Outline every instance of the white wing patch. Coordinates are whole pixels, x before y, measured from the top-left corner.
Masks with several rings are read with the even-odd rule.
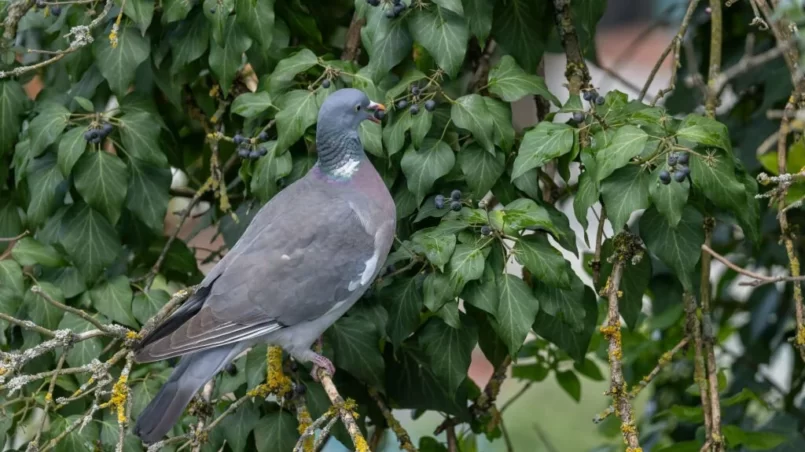
[[[355,159],[350,158],[350,159],[340,165],[334,169],[333,174],[339,177],[349,177],[357,171],[360,161]]]

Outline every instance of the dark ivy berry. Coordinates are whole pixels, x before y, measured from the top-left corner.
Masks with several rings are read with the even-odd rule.
[[[670,173],[666,170],[662,170],[659,174],[659,179],[664,185],[668,185],[671,181],[671,177]]]
[[[250,152],[248,148],[239,148],[238,151],[239,158],[240,157],[244,159],[249,158],[249,156]]]
[[[420,93],[420,89],[418,86],[414,85],[412,85],[411,88],[411,93],[415,96],[419,95]]]
[[[237,368],[235,364],[234,363],[230,363],[226,368],[226,372],[231,376],[235,376],[237,373]]]
[[[674,180],[675,180],[680,183],[684,181],[690,172],[690,169],[687,167],[683,167],[679,169],[674,173]]]
[[[462,206],[462,205],[460,201],[455,201],[455,200],[451,202],[450,206],[451,210],[456,211],[460,211]]]
[[[376,112],[375,110],[374,117],[379,120],[380,120],[384,119],[385,115],[385,112],[381,110],[377,110]]]
[[[451,200],[455,201],[459,201],[461,199],[462,193],[460,190],[456,189],[451,192]]]
[[[581,112],[578,111],[573,113],[573,120],[576,122],[580,123],[584,121],[584,114]]]
[[[410,113],[413,115],[417,115],[419,112],[419,106],[415,104],[410,107]]]
[[[265,156],[267,153],[268,152],[266,148],[261,146],[257,149],[257,153],[259,157]]]
[[[88,129],[84,134],[84,139],[88,142],[95,144],[95,143],[99,143],[101,138],[101,134],[99,130],[97,129]]]
[[[234,143],[237,145],[239,145],[246,142],[247,140],[245,137],[240,134],[236,134],[233,138]]]
[[[445,197],[440,194],[435,196],[434,202],[435,206],[439,209],[443,209],[445,205]]]
[[[296,384],[294,387],[294,392],[298,395],[304,395],[306,392],[306,386],[303,384]]]
[[[379,6],[380,2],[380,0],[366,0],[369,5],[374,6],[374,7]]]
[[[47,6],[46,5],[44,0],[36,0],[36,4],[37,8],[42,9],[43,9]]]
[[[393,8],[394,13],[395,15],[399,15],[406,7],[404,4],[400,3],[401,4],[395,4]]]
[[[483,236],[487,236],[491,235],[492,231],[490,227],[487,225],[483,225],[481,229],[481,233]]]
[[[385,11],[385,16],[390,19],[396,17],[396,13],[395,13],[394,9],[390,8]]]
[[[215,7],[211,7],[213,8],[209,8],[211,9],[209,10],[211,14],[215,14],[216,13],[216,9]]]
[[[600,106],[605,104],[606,99],[602,96],[597,96],[595,100],[595,103]]]
[[[594,100],[595,96],[595,92],[591,90],[589,91],[585,91],[583,94],[583,98],[584,100],[589,102]]]
[[[57,5],[55,5],[50,8],[50,11],[53,16],[59,16],[61,13],[61,7]]]
[[[669,166],[672,166],[676,165],[678,161],[678,157],[676,153],[670,153],[667,158],[667,162]]]
[[[113,125],[107,122],[104,122],[101,127],[101,132],[104,137],[105,137],[112,133],[113,129],[114,129]]]
[[[323,88],[328,89],[331,85],[331,83],[329,79],[324,79],[326,80],[322,81],[322,84],[321,84]]]
[[[688,165],[690,158],[690,154],[686,152],[682,153],[679,153],[678,156],[677,160],[680,165]]]
[[[260,157],[261,156],[259,151],[255,150],[249,152],[249,156],[247,156],[251,159],[256,159]]]
[[[398,4],[402,4],[402,0],[392,0],[393,4],[398,5]]]
[[[426,110],[430,112],[434,111],[434,110],[436,107],[436,103],[434,100],[430,99],[431,100],[427,100],[424,105]]]
[[[398,101],[397,106],[398,109],[403,109],[407,107],[408,105],[408,104],[407,100],[403,100],[405,99]]]
[[[263,131],[258,135],[258,140],[261,142],[265,142],[269,140],[269,136],[268,136],[267,132]]]

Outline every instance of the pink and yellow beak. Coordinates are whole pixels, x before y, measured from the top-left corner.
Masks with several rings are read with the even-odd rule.
[[[368,110],[377,113],[375,112],[381,112],[385,113],[386,109],[386,107],[382,104],[370,101],[370,102],[367,108]],[[375,114],[369,119],[376,123],[381,123],[381,119],[376,116],[378,115]]]

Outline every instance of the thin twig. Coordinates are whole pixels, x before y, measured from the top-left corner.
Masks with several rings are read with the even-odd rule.
[[[568,81],[568,89],[571,95],[577,95],[584,89],[591,88],[591,78],[582,51],[574,23],[570,6],[570,0],[553,0],[555,15],[555,19],[559,36],[567,57],[567,62],[565,75]]]
[[[741,267],[728,260],[725,256],[721,255],[705,244],[701,247],[706,253],[736,272],[754,279],[755,281],[739,283],[743,285],[755,287],[766,284],[781,282],[798,282],[805,281],[805,276],[799,276],[795,277],[791,276],[782,276],[774,277],[756,273]]]
[[[712,442],[712,452],[719,452],[723,450],[723,440],[721,434],[721,414],[718,385],[717,366],[714,350],[715,334],[711,314],[710,270],[711,266],[711,255],[703,250],[701,258],[701,278],[700,285],[702,316],[702,329],[703,349],[706,367],[710,408],[712,423],[712,429],[708,439]],[[715,225],[715,220],[711,217],[706,217],[703,226],[705,234],[705,242],[703,246],[709,247],[711,243],[712,231]]]
[[[34,286],[29,290],[38,295],[46,301],[59,309],[78,316],[96,327],[101,331],[113,337],[125,337],[128,330],[126,328],[114,325],[103,324],[83,310],[68,306],[54,299],[39,286]]]
[[[402,449],[411,452],[416,452],[416,447],[414,446],[408,433],[400,423],[393,415],[379,394],[374,388],[370,387],[368,391],[370,396],[374,399],[387,423],[389,427],[396,435],[401,448]]]
[[[0,312],[0,320],[2,320],[21,327],[27,329],[31,330],[48,337],[52,338],[56,336],[55,332],[52,331],[35,324],[34,322],[27,320],[21,320],[16,318]]]
[[[357,451],[364,451],[368,450],[368,444],[360,431],[352,411],[353,402],[349,403],[345,402],[339,393],[331,377],[324,368],[318,368],[317,375],[321,384],[324,388],[333,406],[337,409],[338,413],[348,432]]]
[[[348,61],[356,61],[360,54],[361,29],[365,23],[365,20],[359,17],[357,10],[354,14],[347,32],[344,48],[341,56],[341,60]]]
[[[0,243],[9,242],[14,242],[22,238],[23,238],[29,234],[29,230],[27,230],[14,237],[0,237]]]
[[[212,379],[204,385],[201,394],[202,404],[209,405],[213,392],[215,379]],[[198,431],[203,431],[205,423],[207,420],[207,415],[206,410],[202,410],[202,413],[198,417],[198,421],[195,430]],[[192,447],[192,452],[199,452],[203,444],[200,440]]]
[[[705,434],[707,438],[711,438],[712,426],[712,421],[708,396],[708,390],[706,376],[700,321],[697,315],[697,304],[694,296],[688,292],[684,292],[683,298],[686,317],[685,324],[686,334],[693,338],[694,352],[694,378],[699,388],[700,396],[704,418]]]

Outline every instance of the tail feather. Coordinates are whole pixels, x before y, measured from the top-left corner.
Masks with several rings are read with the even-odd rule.
[[[163,436],[169,432],[180,417],[195,394],[213,377],[221,370],[240,352],[243,347],[236,343],[183,356],[168,380],[149,404],[140,414],[135,427],[135,434],[141,438],[145,443],[153,443],[160,440]]]

